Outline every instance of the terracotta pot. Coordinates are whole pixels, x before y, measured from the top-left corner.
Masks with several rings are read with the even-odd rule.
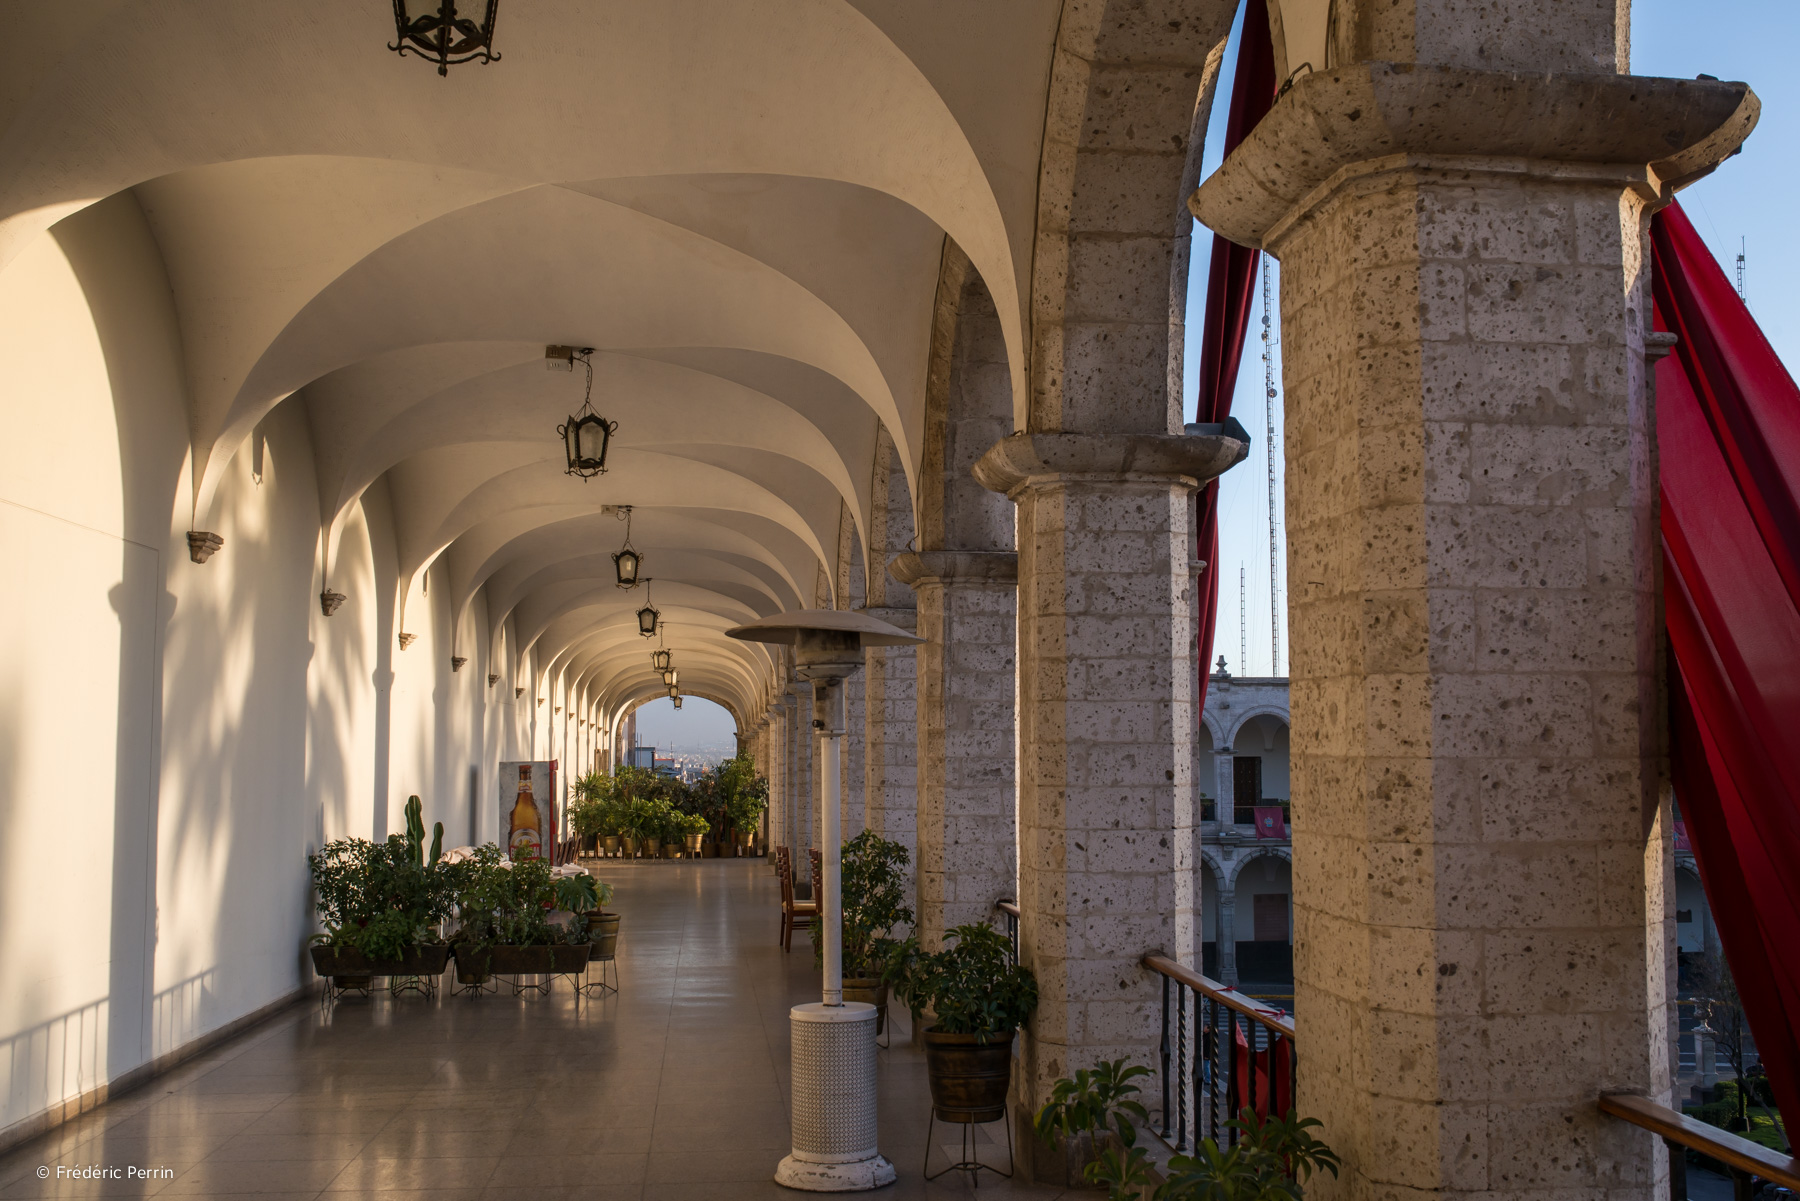
[[[847,1002],[862,1002],[875,1005],[877,1012],[877,1037],[884,1033],[889,997],[889,986],[877,978],[846,977],[842,981],[843,1000]]]
[[[976,1034],[948,1034],[932,1028],[923,1034],[928,1070],[928,1080],[936,1117],[940,1120],[965,1123],[980,1123],[998,1120],[1003,1116],[1010,1080],[1011,1054],[1014,1032],[986,1035],[989,1040],[984,1046]]]
[[[587,915],[589,938],[590,960],[610,959],[615,956],[621,918],[619,914],[595,910]]]
[[[617,835],[604,836],[601,842],[605,855],[609,857],[616,856],[620,849],[620,839]]]

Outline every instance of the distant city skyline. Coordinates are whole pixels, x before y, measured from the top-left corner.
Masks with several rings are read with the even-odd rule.
[[[655,747],[660,751],[682,752],[723,751],[725,758],[734,753],[736,724],[730,713],[720,705],[696,696],[683,696],[683,709],[676,711],[669,697],[661,697],[646,703],[636,710],[638,745]]]

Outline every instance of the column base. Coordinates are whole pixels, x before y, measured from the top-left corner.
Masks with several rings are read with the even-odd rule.
[[[896,1170],[890,1161],[878,1154],[871,1158],[847,1163],[816,1163],[800,1159],[793,1155],[784,1158],[778,1166],[774,1178],[777,1184],[794,1190],[821,1192],[868,1191],[895,1183]]]

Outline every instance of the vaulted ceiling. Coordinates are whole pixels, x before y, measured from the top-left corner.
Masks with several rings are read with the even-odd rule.
[[[609,556],[624,536],[614,506],[633,506],[632,537],[682,660],[683,684],[748,710],[767,671],[763,649],[723,638],[727,626],[807,603],[846,517],[866,535],[876,434],[886,426],[909,476],[919,468],[932,303],[946,235],[969,255],[1000,308],[1016,395],[1024,391],[1025,312],[1045,102],[1061,0],[501,0],[496,64],[453,66],[447,76],[390,52],[392,11],[379,0],[311,0],[303,5],[85,0],[7,5],[15,36],[40,49],[0,75],[0,261],[71,210],[132,189],[164,254],[187,357],[195,514],[203,519],[226,463],[270,409],[295,395],[311,421],[328,566],[344,516],[382,479],[394,511],[402,604],[422,569],[445,562],[460,615],[484,588],[490,638],[511,618],[518,640],[613,709],[659,690],[631,616],[644,594],[614,588]],[[565,475],[556,426],[580,404],[585,375],[544,370],[546,344],[594,347],[594,406],[617,426],[607,474],[588,483]]]

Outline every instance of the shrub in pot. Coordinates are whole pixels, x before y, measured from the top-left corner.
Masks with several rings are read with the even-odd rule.
[[[884,1032],[889,986],[882,978],[887,962],[900,942],[892,935],[896,926],[911,926],[915,915],[906,902],[906,879],[904,871],[911,858],[905,846],[866,830],[843,845],[840,861],[840,898],[844,1000],[872,1003],[877,1007],[877,1034]],[[816,964],[823,964],[823,923],[811,925]]]
[[[891,949],[883,975],[913,1013],[915,1028],[922,1012],[929,1008],[936,1020],[923,1034],[933,1106],[938,1119],[965,1123],[994,1121],[1003,1116],[1010,1075],[1011,1049],[1015,1033],[1029,1018],[1039,1002],[1035,975],[1012,961],[1010,940],[986,922],[955,927],[946,933],[946,948],[933,954],[920,951],[915,934]]]
[[[308,857],[322,932],[313,936],[312,956],[318,975],[336,978],[340,986],[365,987],[375,975],[435,975],[444,971],[448,950],[437,930],[449,914],[452,900],[451,870],[441,857],[442,825],[437,823],[427,859],[420,799],[414,795],[406,805],[407,834],[394,834],[380,844],[357,838],[335,840]]]
[[[1225,1124],[1240,1134],[1235,1145],[1222,1150],[1214,1139],[1203,1139],[1192,1155],[1175,1155],[1161,1168],[1162,1182],[1153,1180],[1145,1150],[1137,1145],[1137,1127],[1148,1122],[1134,1079],[1151,1075],[1149,1069],[1120,1060],[1103,1062],[1054,1083],[1050,1100],[1034,1118],[1037,1137],[1076,1152],[1086,1162],[1081,1175],[1088,1184],[1107,1187],[1109,1201],[1303,1201],[1305,1183],[1318,1171],[1337,1176],[1339,1157],[1310,1131],[1322,1123],[1289,1111],[1285,1118],[1262,1118],[1250,1107]]]
[[[589,955],[587,922],[553,923],[551,914],[563,901],[587,905],[590,894],[597,899],[599,886],[584,872],[558,878],[544,857],[527,855],[509,859],[496,844],[485,844],[453,869],[456,874],[456,907],[459,926],[454,939],[459,979],[466,983],[478,983],[490,974],[537,974],[580,971]]]

